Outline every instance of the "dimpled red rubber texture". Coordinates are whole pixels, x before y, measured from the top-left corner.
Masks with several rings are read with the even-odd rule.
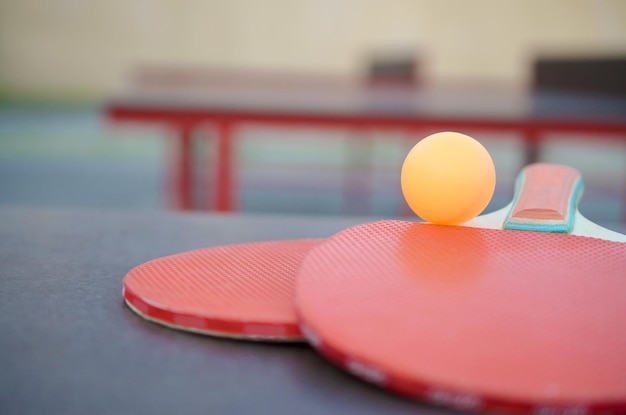
[[[358,377],[401,394],[465,410],[502,410],[557,414],[575,414],[626,411],[626,244],[585,237],[522,231],[506,231],[394,221],[382,221],[346,229],[314,248],[305,259],[296,276],[296,307],[304,336],[321,354]]]
[[[274,241],[224,246],[195,250],[150,261],[131,270],[124,279],[123,296],[132,309],[145,318],[176,328],[210,334],[269,340],[301,340],[293,303],[295,272],[305,255],[320,240],[310,240]]]

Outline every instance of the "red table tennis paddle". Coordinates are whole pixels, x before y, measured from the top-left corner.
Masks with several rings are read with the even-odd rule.
[[[123,281],[123,297],[130,308],[145,319],[173,328],[218,336],[257,340],[284,341],[301,341],[301,337],[293,304],[295,273],[305,254],[321,240],[315,239],[263,242],[215,247],[196,250],[153,260],[138,266],[129,272]]]
[[[576,208],[583,187],[579,172],[566,166],[538,164],[527,167],[521,174],[512,204],[500,211],[474,219],[463,226],[447,226],[388,220],[356,226],[341,232],[310,250],[296,276],[296,307],[302,331],[310,344],[328,359],[358,377],[398,393],[463,410],[529,412],[547,414],[626,413],[626,236],[601,228],[582,217]]]

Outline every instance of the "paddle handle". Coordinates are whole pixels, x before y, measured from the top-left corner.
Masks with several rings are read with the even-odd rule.
[[[573,229],[578,203],[583,191],[583,183],[581,175],[576,169],[563,165],[543,163],[536,163],[525,167],[520,173],[517,179],[515,193],[512,206],[504,222],[503,229],[509,229],[559,233],[570,233]]]

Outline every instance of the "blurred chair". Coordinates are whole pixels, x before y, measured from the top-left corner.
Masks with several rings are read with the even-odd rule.
[[[382,54],[380,55],[375,55],[371,58],[367,72],[367,80],[370,86],[382,85],[387,86],[397,86],[401,88],[412,88],[418,86],[420,80],[419,73],[419,65],[418,58],[412,54]]]
[[[599,118],[607,117],[617,119],[626,118],[626,52],[609,56],[582,55],[576,56],[537,56],[532,65],[533,80],[533,91],[547,97],[536,111],[543,114],[566,112],[586,116],[590,115]],[[527,157],[532,160],[537,159],[539,154],[538,142],[529,146]],[[623,218],[626,222],[626,187],[623,186],[623,199],[622,204]],[[592,135],[588,139],[591,144]]]
[[[535,60],[533,68],[534,90],[586,93],[611,96],[626,96],[626,54],[618,56],[594,57],[539,57]]]
[[[605,116],[621,117],[620,110],[626,115],[626,108],[615,104],[615,99],[626,98],[626,55],[604,56],[591,56],[587,55],[571,56],[537,55],[532,62],[531,71],[531,89],[536,98],[533,109],[535,113],[543,115],[578,114],[582,116],[593,115],[601,118]],[[539,139],[527,142],[525,159],[526,165],[539,160],[540,146]]]
[[[382,51],[371,54],[367,60],[364,69],[364,82],[366,90],[370,90],[372,100],[380,99],[385,102],[371,102],[372,107],[385,107],[391,111],[396,107],[402,108],[406,104],[402,101],[411,95],[411,91],[420,86],[419,58],[415,53],[411,52]],[[357,136],[349,139],[346,164],[347,180],[344,181],[344,212],[355,214],[368,213],[369,201],[368,199],[371,193],[372,170],[372,159],[374,151],[374,138],[370,130],[354,131]]]

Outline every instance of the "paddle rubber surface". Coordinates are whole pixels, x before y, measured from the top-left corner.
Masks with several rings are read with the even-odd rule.
[[[626,244],[587,237],[523,231],[509,231],[433,225],[398,221],[383,221],[348,228],[313,249],[306,257],[296,277],[296,306],[305,338],[322,354],[358,377],[398,393],[465,410],[511,410],[577,414],[606,411],[626,411]]]
[[[130,307],[144,318],[175,328],[214,335],[262,340],[300,340],[301,336],[297,322],[293,303],[295,272],[305,255],[320,240],[276,241],[224,246],[202,249],[152,260],[131,270],[124,279],[123,296]]]

